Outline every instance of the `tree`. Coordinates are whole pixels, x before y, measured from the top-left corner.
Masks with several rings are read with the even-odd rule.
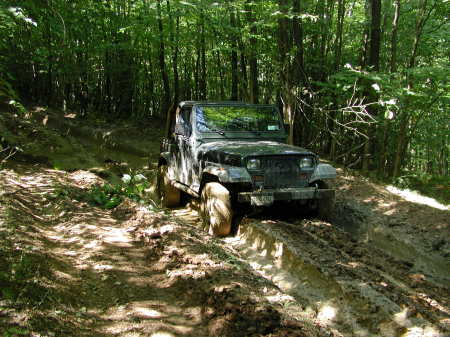
[[[376,169],[383,174],[398,176],[405,170],[427,170],[431,173],[448,172],[448,150],[448,139],[441,131],[442,121],[448,108],[448,21],[445,15],[448,3],[443,0],[415,0],[404,2],[397,0],[313,0],[309,1],[291,0],[235,0],[220,2],[209,0],[187,1],[169,0],[162,1],[124,0],[99,1],[91,0],[50,0],[39,5],[33,0],[6,0],[0,3],[0,93],[2,99],[16,102],[20,100],[76,110],[86,115],[99,115],[107,119],[163,116],[172,104],[181,99],[238,100],[279,104],[286,122],[290,124],[289,142],[305,146],[354,168]],[[431,153],[439,153],[438,163],[426,164]],[[421,141],[425,134],[430,141]]]

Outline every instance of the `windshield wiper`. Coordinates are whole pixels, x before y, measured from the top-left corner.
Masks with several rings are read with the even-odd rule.
[[[225,135],[225,132],[221,130],[212,128],[208,128],[210,131],[215,132],[223,136]]]
[[[225,135],[225,132],[221,130],[213,128],[211,128],[208,124],[204,122],[198,121],[197,123],[202,125],[206,127],[209,131],[218,133],[219,134],[223,136]]]

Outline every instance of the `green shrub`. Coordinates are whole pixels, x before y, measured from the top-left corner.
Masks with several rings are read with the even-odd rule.
[[[138,202],[143,201],[145,189],[149,188],[149,183],[146,177],[141,174],[124,174],[119,184],[108,184],[94,186],[88,193],[88,201],[92,204],[107,209],[112,209],[118,206],[126,198],[128,198]]]

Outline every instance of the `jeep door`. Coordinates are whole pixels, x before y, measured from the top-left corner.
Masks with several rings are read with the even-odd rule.
[[[192,107],[182,107],[177,110],[175,130],[175,143],[176,147],[174,155],[175,159],[174,171],[176,180],[185,185],[190,186],[193,182],[193,167],[194,163],[193,152],[192,150],[194,141],[192,135],[191,113]]]

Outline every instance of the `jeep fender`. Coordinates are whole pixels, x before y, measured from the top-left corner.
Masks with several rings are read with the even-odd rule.
[[[328,164],[326,164],[320,163],[316,168],[309,180],[309,183],[312,183],[316,181],[330,179],[335,179],[336,177],[336,169],[332,166]]]
[[[158,162],[158,167],[162,166],[163,165],[167,165],[168,167],[167,174],[169,179],[174,180],[175,178],[174,171],[172,167],[170,167],[170,163],[171,159],[170,152],[161,152],[160,155]]]
[[[207,165],[202,172],[202,177],[207,174],[217,177],[218,181],[222,183],[252,183],[251,177],[248,172],[244,167],[239,167],[224,165],[217,166],[215,165]]]

